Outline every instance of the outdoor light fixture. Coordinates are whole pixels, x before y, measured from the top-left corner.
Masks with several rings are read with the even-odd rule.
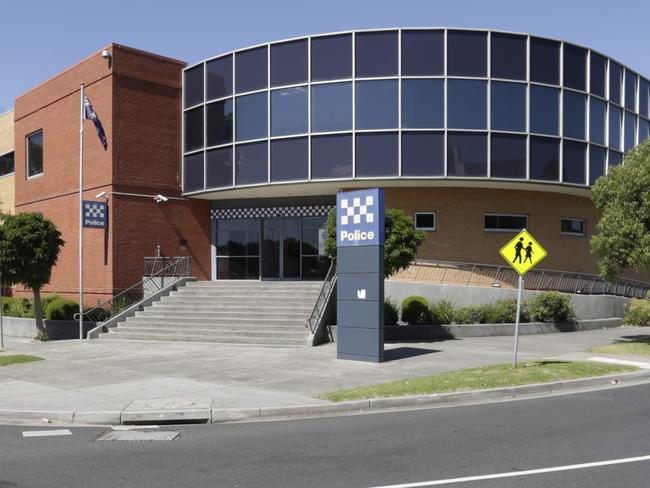
[[[103,191],[99,193],[94,197],[97,198],[101,198],[105,196],[106,196],[106,191]]]
[[[102,58],[106,59],[110,59],[112,56],[112,55],[111,51],[107,50],[103,50],[101,54]]]

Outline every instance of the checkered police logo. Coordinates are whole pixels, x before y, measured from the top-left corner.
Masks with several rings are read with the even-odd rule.
[[[337,198],[337,246],[361,246],[380,245],[384,243],[384,216],[383,191],[379,188],[372,188],[338,193]]]
[[[253,218],[290,217],[307,217],[326,216],[332,207],[329,205],[308,205],[304,206],[266,207],[227,208],[221,209],[211,209],[210,215],[212,219],[230,219]]]
[[[108,221],[107,217],[108,209],[106,202],[84,201],[83,204],[83,226],[91,228],[107,228]]]
[[[374,211],[369,211],[369,209],[373,209],[375,205],[373,195],[368,195],[364,197],[355,197],[351,199],[346,198],[342,198],[340,202],[340,207],[345,213],[341,217],[340,224],[344,226],[351,224],[360,224],[363,222],[369,224],[374,222]]]

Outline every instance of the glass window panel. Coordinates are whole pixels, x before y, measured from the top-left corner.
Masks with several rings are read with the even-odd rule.
[[[267,92],[253,94],[236,98],[236,141],[248,140],[267,137]]]
[[[585,108],[586,98],[584,95],[569,91],[564,91],[563,122],[563,135],[566,137],[570,137],[578,139],[585,139]]]
[[[260,224],[260,219],[219,219],[217,222],[217,243],[216,250],[217,256],[259,256]]]
[[[526,80],[526,54],[527,48],[526,37],[515,35],[496,33],[491,33],[491,77],[519,80]]]
[[[244,145],[237,145],[235,148],[236,170],[235,181],[236,185],[243,185],[267,182],[268,169],[267,158],[267,142],[258,142]]]
[[[647,119],[639,118],[639,144],[650,138],[650,123]]]
[[[559,90],[553,88],[531,85],[530,88],[530,131],[534,133],[554,135],[558,135],[559,131]]]
[[[308,70],[308,43],[306,39],[271,45],[271,86],[278,86],[302,83],[307,82]]]
[[[204,102],[204,88],[203,63],[193,68],[186,70],[184,76],[184,106],[189,107]]]
[[[385,32],[365,32],[356,34],[355,49],[356,77],[364,77],[393,76],[398,75],[398,35],[397,31],[389,31]]]
[[[590,115],[589,113],[590,121],[589,128],[590,134],[589,141],[604,145],[605,145],[605,128],[606,106],[605,102],[592,97],[590,100]]]
[[[493,214],[492,214],[484,215],[484,230],[489,231],[508,231],[517,232],[528,227],[528,217],[524,215]]]
[[[482,32],[460,31],[449,30],[447,37],[447,68],[449,76],[472,76],[483,77],[487,75],[487,34]]]
[[[233,182],[232,152],[233,152],[232,146],[207,151],[206,156],[206,188],[216,188],[232,186]]]
[[[605,96],[606,63],[606,59],[592,51],[590,57],[590,92],[604,98]]]
[[[415,228],[425,230],[435,230],[435,212],[415,212]]]
[[[498,82],[495,81],[491,83],[491,129],[495,130],[518,131],[525,132],[526,92],[525,84]]]
[[[235,54],[236,86],[236,92],[239,93],[266,88],[267,86],[268,71],[267,64],[268,63],[267,46],[257,48],[241,52]]]
[[[308,141],[306,137],[293,139],[284,139],[272,141],[271,146],[271,181],[281,181],[304,180],[308,179]]]
[[[406,79],[402,81],[402,127],[407,128],[440,128],[444,127],[444,80]]]
[[[621,109],[610,104],[609,107],[609,147],[616,149],[620,149],[621,143],[621,122],[622,116]]]
[[[232,142],[233,132],[233,120],[232,99],[225,100],[207,105],[207,125],[206,134],[208,147]]]
[[[522,136],[506,134],[492,134],[491,145],[491,177],[500,178],[517,178],[522,179],[526,178],[526,136]]]
[[[597,146],[591,145],[589,147],[589,184],[593,185],[597,179],[605,174],[605,169],[606,149]]]
[[[204,189],[204,155],[202,152],[183,157],[183,188],[184,192],[190,192]]]
[[[581,235],[584,235],[584,227],[585,221],[581,219],[561,219],[561,233]]]
[[[402,41],[401,43],[402,55],[401,59],[403,76],[432,76],[444,74],[444,31],[423,31],[402,31]]]
[[[586,50],[582,48],[568,44],[564,44],[563,73],[564,78],[563,83],[564,86],[577,89],[583,91],[586,89],[586,82],[585,78],[586,68]]]
[[[530,141],[530,179],[536,180],[553,181],[558,181],[559,177],[559,150],[560,146],[559,139],[542,137],[537,137],[531,136]]]
[[[356,177],[363,177],[398,176],[398,135],[395,133],[366,133],[356,135]]]
[[[44,157],[43,151],[44,145],[43,132],[40,131],[27,136],[27,176],[29,177],[41,174],[43,173]]]
[[[585,184],[585,160],[586,144],[574,141],[564,140],[563,145],[563,182],[579,184]]]
[[[311,151],[311,179],[347,178],[352,176],[352,136],[348,134],[339,135],[315,136],[311,138],[311,142],[312,146]]]
[[[323,256],[304,256],[302,259],[302,280],[317,279],[322,280],[326,277],[330,264],[330,258]]]
[[[204,143],[203,114],[203,106],[189,110],[184,113],[184,145],[185,151],[189,151],[202,148]]]
[[[376,81],[367,81],[357,82],[356,91],[356,129],[375,129],[396,128],[398,125],[398,89],[397,80],[380,80]]]
[[[322,132],[352,130],[352,85],[348,82],[343,83],[337,83],[312,85],[311,108],[311,132]]]
[[[311,38],[311,77],[312,81],[319,81],[348,78],[352,77],[352,36],[349,34],[332,36],[317,37]]]
[[[308,115],[307,102],[308,96],[307,87],[301,87],[271,91],[271,132],[272,136],[277,136],[306,133],[308,130]]]
[[[636,124],[636,117],[631,113],[625,110],[625,122],[624,145],[624,151],[627,152],[635,146]]]
[[[447,124],[449,128],[485,129],[487,116],[486,100],[487,96],[487,83],[479,80],[448,80],[448,105]]]
[[[620,105],[621,103],[621,93],[622,73],[622,69],[620,65],[610,60],[609,67],[609,100]]]
[[[559,84],[559,61],[560,45],[558,42],[532,37],[530,39],[530,77],[531,81],[557,85]]]
[[[303,224],[302,233],[302,255],[319,255],[319,236],[320,230],[317,228],[305,228]]]
[[[630,110],[636,111],[636,94],[637,76],[630,72],[626,70],[625,75],[625,107]]]
[[[608,155],[608,164],[610,167],[620,165],[622,161],[622,154],[619,152],[611,150],[609,150]]]
[[[0,177],[10,174],[15,172],[15,168],[14,151],[1,155],[0,156]]]
[[[206,63],[207,71],[207,100],[220,98],[232,95],[232,84],[233,80],[232,65],[232,55],[227,56]]]
[[[650,83],[646,80],[642,78],[640,81],[639,98],[639,114],[648,118],[649,114],[650,92]]]
[[[250,279],[255,280],[259,279],[259,258],[241,257],[235,258],[217,258],[217,279]]]
[[[487,136],[482,133],[449,132],[447,138],[447,172],[448,176],[469,177],[476,177],[487,176]]]
[[[402,137],[402,176],[444,176],[444,134],[441,132],[403,132]]]

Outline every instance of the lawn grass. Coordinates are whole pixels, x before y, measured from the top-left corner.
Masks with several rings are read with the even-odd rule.
[[[0,355],[0,367],[15,364],[24,363],[43,360],[43,358],[34,356],[26,355],[7,355],[9,356]]]
[[[589,352],[608,354],[650,355],[650,335],[641,335],[626,336],[619,339],[608,345],[594,347],[589,349]]]
[[[635,371],[639,368],[629,366],[582,361],[534,361],[518,363],[517,369],[513,369],[510,363],[499,364],[461,370],[429,376],[408,379],[387,383],[331,392],[320,395],[319,398],[337,402],[382,397],[391,397],[428,394],[471,390],[512,386],[598,376],[610,374]]]

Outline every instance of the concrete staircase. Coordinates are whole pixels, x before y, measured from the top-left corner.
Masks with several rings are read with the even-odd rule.
[[[321,288],[322,282],[218,281],[199,281],[190,283],[149,306],[99,337],[107,339],[127,339],[257,344],[274,345],[307,345],[308,331],[305,327],[305,321],[311,313]]]

